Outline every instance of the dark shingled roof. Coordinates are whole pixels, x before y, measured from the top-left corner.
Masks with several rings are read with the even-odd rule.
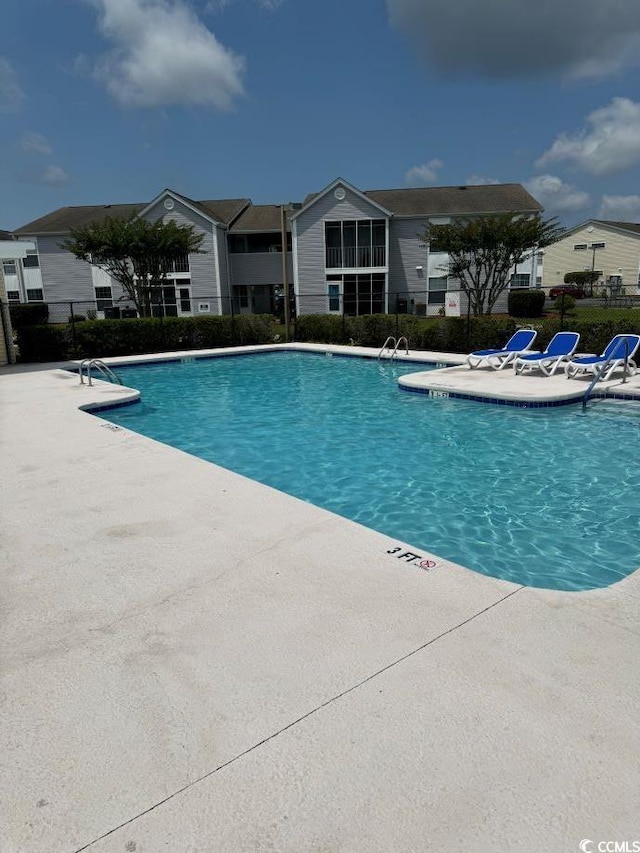
[[[66,234],[73,228],[85,227],[109,217],[125,217],[139,212],[150,204],[146,203],[64,207],[16,229],[15,234]],[[250,201],[246,199],[238,199],[193,201],[184,196],[179,196],[209,217],[226,225],[234,219]]]
[[[215,200],[193,200],[185,196],[179,196],[209,217],[225,225],[229,225],[241,212],[246,206],[251,204],[250,199],[242,198],[237,199]]]
[[[45,216],[31,222],[15,230],[15,234],[63,234],[68,233],[70,229],[84,227],[101,221],[108,217],[118,218],[128,216],[143,209],[147,205],[140,203],[138,204],[123,204],[63,207]]]
[[[11,232],[3,230],[0,230],[0,240],[4,241],[8,241],[13,239],[13,236]]]
[[[617,221],[605,220],[591,220],[594,222],[606,225],[633,232],[640,234],[640,223],[633,223]]]
[[[452,215],[501,213],[509,211],[530,212],[543,211],[542,206],[519,184],[435,187],[366,191],[365,195],[397,216]]]
[[[508,211],[531,212],[543,211],[543,207],[519,184],[485,185],[412,188],[364,191],[363,194],[396,216],[420,216],[455,215],[510,212]],[[308,204],[319,195],[313,192],[304,199],[303,206]]]
[[[233,223],[230,229],[231,232],[280,232],[281,228],[281,209],[280,205],[252,205],[242,212],[242,213]],[[290,230],[290,225],[287,221],[287,229]]]

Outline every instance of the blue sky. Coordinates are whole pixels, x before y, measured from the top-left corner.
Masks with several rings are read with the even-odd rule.
[[[640,4],[639,0],[359,0],[12,0],[1,9],[5,37],[0,54],[0,228],[14,229],[61,206],[148,201],[167,186],[194,199],[250,197],[255,204],[298,201],[340,176],[362,189],[500,182],[522,182],[547,209],[570,226],[591,216],[640,222]]]

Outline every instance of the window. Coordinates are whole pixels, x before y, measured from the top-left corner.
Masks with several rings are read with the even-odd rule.
[[[19,291],[9,290],[11,291],[7,291],[7,297],[8,301],[13,302],[20,302],[20,295]]]
[[[329,311],[336,312],[340,310],[340,284],[328,284]]]
[[[442,252],[443,249],[438,240],[438,236],[437,232],[443,226],[431,226],[431,234],[429,244],[429,251],[432,253]]]
[[[38,288],[39,289],[27,289],[26,294],[27,292],[27,301],[31,302],[34,301],[44,301],[43,290]]]
[[[383,313],[385,305],[385,274],[362,274],[360,275],[345,275],[343,282],[343,309],[345,315],[354,316]]]
[[[605,242],[594,242],[590,244],[589,248],[592,249],[603,249],[607,246]]]
[[[523,288],[528,288],[530,283],[530,275],[527,273],[518,273],[512,275],[511,278],[510,286],[512,289]]]
[[[95,297],[97,305],[97,310],[101,311],[105,308],[113,306],[112,291],[111,286],[95,286]]]
[[[574,251],[579,251],[586,250],[587,248],[587,244],[585,243],[583,244],[574,244]]]
[[[446,296],[447,286],[447,276],[429,278],[428,287],[428,305],[444,305]]]
[[[2,262],[4,275],[17,275],[16,260],[6,260]]]
[[[248,309],[249,305],[249,301],[248,290],[247,286],[238,286],[235,288],[238,299],[239,309]]]
[[[26,249],[26,256],[23,260],[23,268],[39,268],[39,260],[37,250],[33,249]]]
[[[167,272],[180,273],[189,272],[189,259],[187,254],[181,257],[172,261],[170,268]]]
[[[191,313],[191,298],[190,279],[176,279],[175,284],[179,303],[180,313],[184,314]]]
[[[229,249],[230,253],[269,253],[273,252],[282,253],[282,237],[281,232],[271,232],[244,234],[229,234]],[[292,240],[291,233],[287,232],[287,250],[289,253],[292,249]]]
[[[325,247],[326,255],[325,262],[326,268],[356,268],[377,267],[386,266],[386,225],[385,220],[376,220],[362,219],[325,222]]]

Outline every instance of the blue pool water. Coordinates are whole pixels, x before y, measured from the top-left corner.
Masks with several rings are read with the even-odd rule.
[[[640,566],[640,537],[637,502],[640,491],[640,465],[637,454],[640,416],[633,404],[596,402],[583,412],[580,406],[535,410],[493,406],[458,400],[436,399],[399,390],[396,376],[412,371],[405,365],[393,367],[372,360],[283,352],[118,368],[125,385],[142,390],[142,403],[99,413],[101,417],[257,480],[474,570],[525,585],[565,590],[581,590],[609,585]]]

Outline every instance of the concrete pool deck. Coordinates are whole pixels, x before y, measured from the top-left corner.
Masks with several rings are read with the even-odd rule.
[[[0,444],[2,451],[2,664],[0,850],[4,853],[75,851],[173,853],[460,851],[578,851],[580,840],[638,840],[638,750],[640,571],[607,589],[572,594],[527,588],[480,575],[81,411],[79,405],[104,405],[132,392],[99,381],[91,389],[65,370],[43,366],[0,369]]]

